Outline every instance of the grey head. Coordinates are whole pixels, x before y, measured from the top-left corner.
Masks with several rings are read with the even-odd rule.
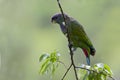
[[[51,19],[51,23],[52,22],[60,24],[64,22],[64,19],[62,14],[60,13],[56,13],[58,14],[53,15]],[[69,18],[68,17],[65,13],[64,16],[65,18]]]
[[[67,32],[67,29],[64,23],[64,19],[62,14],[60,13],[56,13],[58,14],[53,15],[51,19],[51,22],[58,23],[60,26],[61,30],[65,36]],[[66,19],[69,18],[65,13],[64,16]]]

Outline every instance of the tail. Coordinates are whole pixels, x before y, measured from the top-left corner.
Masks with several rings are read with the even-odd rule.
[[[82,49],[86,57],[86,61],[89,66],[90,64],[90,56],[87,50],[88,49]]]
[[[94,47],[92,47],[94,46],[90,47],[90,53],[93,57],[94,56],[96,51]]]
[[[87,58],[86,56],[87,65],[90,65],[90,56],[88,56]]]

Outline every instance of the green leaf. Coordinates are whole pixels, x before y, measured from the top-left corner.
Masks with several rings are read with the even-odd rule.
[[[47,65],[45,66],[43,74],[47,72],[48,72],[49,68],[51,67],[52,63],[47,63],[49,64],[45,64]]]
[[[49,59],[47,59],[42,65],[40,71],[41,74],[45,74],[43,73],[46,72],[46,66],[48,65]]]
[[[79,69],[78,73],[78,77],[80,80],[84,80],[82,79],[84,78],[87,71],[83,69]]]
[[[55,71],[58,66],[58,63],[60,55],[57,51],[53,51],[55,52],[51,52],[50,54],[42,54],[39,59],[39,60],[41,63],[41,65],[39,73],[43,74],[48,72],[48,71],[52,73],[53,75]]]
[[[39,63],[40,62],[43,60],[44,60],[49,57],[49,54],[45,53],[47,54],[42,54],[39,59]]]
[[[106,73],[110,76],[114,75],[113,74],[110,68],[107,64],[104,64],[104,69]]]
[[[59,59],[60,54],[56,51],[55,51],[51,53],[50,56],[50,61],[53,63],[58,61]]]
[[[98,72],[99,72],[103,71],[104,65],[103,63],[99,63],[94,65],[94,69]]]
[[[53,66],[52,70],[52,74],[54,74],[56,68],[54,64],[53,64],[52,68]]]

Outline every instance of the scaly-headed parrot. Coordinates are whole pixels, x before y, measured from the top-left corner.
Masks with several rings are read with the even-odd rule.
[[[81,48],[83,51],[86,57],[87,64],[90,65],[90,55],[94,56],[95,55],[95,51],[96,51],[87,35],[84,30],[81,24],[73,18],[68,16],[69,15],[65,14],[64,15],[66,22],[66,27],[65,24],[64,19],[62,14],[60,13],[58,13],[54,15],[53,16],[51,19],[52,22],[57,23],[60,25],[61,30],[65,36],[66,35],[69,34],[70,41],[70,45],[72,45],[72,49],[73,47],[75,51],[77,48]]]

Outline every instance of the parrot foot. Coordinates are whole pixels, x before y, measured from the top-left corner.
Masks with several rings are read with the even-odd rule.
[[[74,48],[72,44],[68,44],[69,48],[70,50],[71,48],[72,54],[70,51],[71,55],[73,55],[74,49],[72,48]]]
[[[75,52],[77,48],[75,46],[74,48],[72,44],[70,44],[68,45],[72,52],[73,53]],[[73,55],[74,54],[72,54],[72,55]]]
[[[72,48],[73,53],[75,51],[76,51],[77,48],[73,47]]]
[[[71,48],[72,50],[73,45],[72,44],[68,44],[69,48]]]

